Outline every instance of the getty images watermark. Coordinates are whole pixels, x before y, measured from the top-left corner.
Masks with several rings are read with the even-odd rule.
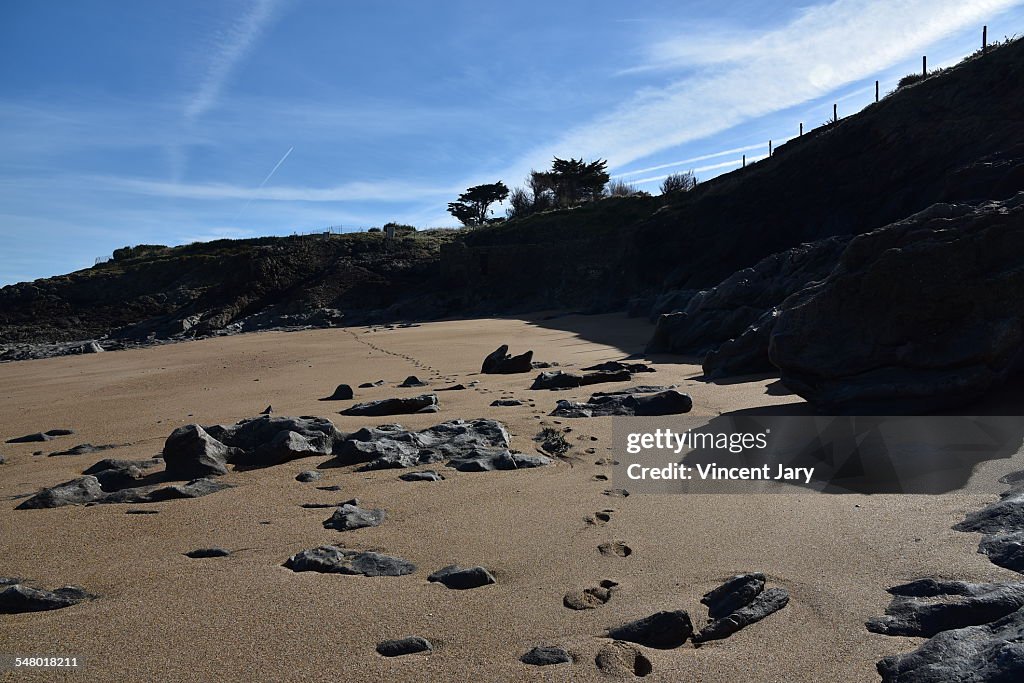
[[[832,493],[946,493],[964,488],[977,466],[989,461],[1008,461],[997,465],[1023,467],[1021,447],[1024,442],[1024,418],[988,416],[977,417],[777,416],[723,416],[713,417],[674,416],[654,418],[613,418],[616,485],[633,493],[792,493],[811,490]],[[992,477],[992,492],[998,492],[998,483]]]

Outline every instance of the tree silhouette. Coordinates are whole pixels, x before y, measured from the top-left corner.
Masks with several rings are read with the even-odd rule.
[[[460,194],[457,202],[448,203],[448,212],[466,226],[482,225],[487,220],[490,204],[502,201],[508,196],[509,191],[502,181],[496,183],[480,185],[468,188],[466,192]]]
[[[588,201],[593,201],[601,197],[605,186],[611,180],[607,170],[607,161],[599,159],[588,163],[581,159],[562,159],[555,157],[550,171],[542,172],[532,171],[530,181],[535,198],[550,192],[556,204],[564,208]]]

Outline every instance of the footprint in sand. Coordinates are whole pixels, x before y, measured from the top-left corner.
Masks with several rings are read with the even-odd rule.
[[[651,674],[653,670],[652,662],[640,652],[637,647],[621,641],[615,641],[601,648],[595,659],[595,663],[599,671],[604,674],[617,677],[633,676],[638,677],[645,677]]]
[[[603,493],[603,495],[614,497],[627,497],[630,495],[628,490],[622,489],[606,489]]]
[[[634,552],[628,545],[621,541],[617,541],[606,542],[599,545],[598,549],[601,554],[605,556],[609,556],[628,557]]]
[[[614,511],[614,509],[605,509],[594,513],[592,516],[585,517],[586,524],[597,526],[603,526],[611,521],[611,515]]]
[[[590,587],[577,591],[570,591],[563,596],[563,605],[569,609],[580,610],[596,609],[609,601],[613,591],[619,584],[615,581],[608,579],[601,581],[598,586]]]

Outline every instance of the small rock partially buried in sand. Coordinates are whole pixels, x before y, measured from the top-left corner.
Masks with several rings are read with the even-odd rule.
[[[194,559],[202,559],[220,557],[225,557],[231,555],[229,550],[219,547],[210,547],[208,548],[201,548],[183,553],[188,557]]]
[[[383,509],[364,509],[355,504],[344,504],[336,509],[331,517],[323,522],[323,528],[345,531],[378,526],[384,521],[386,515]]]
[[[411,472],[400,475],[399,479],[409,482],[426,481],[441,481],[445,479],[444,476],[433,470],[425,470],[423,471]]]
[[[592,395],[587,402],[576,402],[565,400],[559,400],[550,415],[569,418],[583,418],[603,416],[661,416],[687,413],[692,409],[693,403],[689,395],[671,389],[653,394],[629,393],[618,394],[610,393]]]
[[[471,589],[496,583],[494,576],[485,568],[481,566],[462,568],[456,565],[449,565],[429,575],[428,581],[441,583],[450,589],[461,590]]]
[[[314,470],[306,470],[296,475],[295,480],[302,483],[310,483],[322,479],[323,475],[321,472]]]
[[[536,646],[520,657],[520,661],[526,664],[537,666],[546,666],[573,662],[572,658],[566,650],[560,647],[550,646]]]
[[[68,429],[52,429],[45,432],[39,432],[9,439],[5,443],[21,443],[42,442],[49,441],[55,438],[75,434],[74,430]]]
[[[96,597],[86,592],[83,588],[76,586],[68,586],[51,591],[33,588],[22,584],[16,579],[0,579],[0,613],[5,614],[45,611],[65,608]]]
[[[335,573],[349,575],[380,576],[398,576],[412,574],[417,568],[412,562],[396,557],[373,552],[362,552],[344,549],[334,546],[325,545],[302,551],[292,556],[284,563],[285,567],[296,572],[313,571],[323,573]]]
[[[430,641],[425,638],[418,636],[411,636],[403,638],[383,641],[377,645],[376,650],[379,654],[385,657],[393,657],[419,653],[428,653],[433,651],[433,647]]]

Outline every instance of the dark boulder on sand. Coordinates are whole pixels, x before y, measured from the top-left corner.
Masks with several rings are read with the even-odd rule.
[[[549,415],[572,418],[581,418],[601,416],[657,416],[687,413],[692,409],[692,400],[689,395],[673,390],[668,390],[652,394],[633,393],[592,395],[587,402],[558,401],[555,408]]]
[[[364,416],[382,416],[402,414],[413,414],[438,405],[437,394],[424,394],[415,397],[380,399],[379,400],[356,404],[345,410],[341,411],[341,415]]]
[[[386,515],[383,509],[364,509],[355,504],[346,503],[336,509],[332,516],[323,522],[323,528],[345,531],[378,526],[384,521]]]
[[[350,385],[346,384],[339,384],[330,396],[320,399],[322,401],[345,400],[349,400],[354,397],[354,393]]]
[[[894,596],[883,617],[869,620],[866,625],[870,631],[887,635],[930,637],[943,631],[992,622],[1024,607],[1024,582],[981,584],[958,581],[945,581],[928,578],[893,587],[887,590]]]
[[[636,620],[608,630],[608,637],[618,640],[636,643],[648,647],[659,649],[669,649],[681,646],[693,635],[693,627],[688,613],[684,610],[658,612],[642,619]]]
[[[533,368],[532,362],[533,354],[532,350],[517,356],[509,355],[507,345],[501,345],[484,359],[481,370],[485,374],[513,374],[531,372]]]
[[[963,404],[982,398],[1024,367],[1024,221],[1024,195],[1023,191],[1008,199],[980,204],[937,204],[909,218],[850,240],[832,274],[782,304],[771,335],[770,359],[781,371],[783,383],[822,410],[840,412],[922,413]]]
[[[535,379],[530,389],[535,390],[552,390],[574,388],[601,383],[630,381],[633,375],[627,370],[611,370],[597,371],[584,374],[572,373],[559,370],[541,372]]]
[[[200,425],[190,424],[175,429],[165,442],[163,452],[168,476],[183,479],[190,479],[208,476],[217,476],[227,474],[227,462],[240,453],[237,449],[231,448],[209,435]]]

